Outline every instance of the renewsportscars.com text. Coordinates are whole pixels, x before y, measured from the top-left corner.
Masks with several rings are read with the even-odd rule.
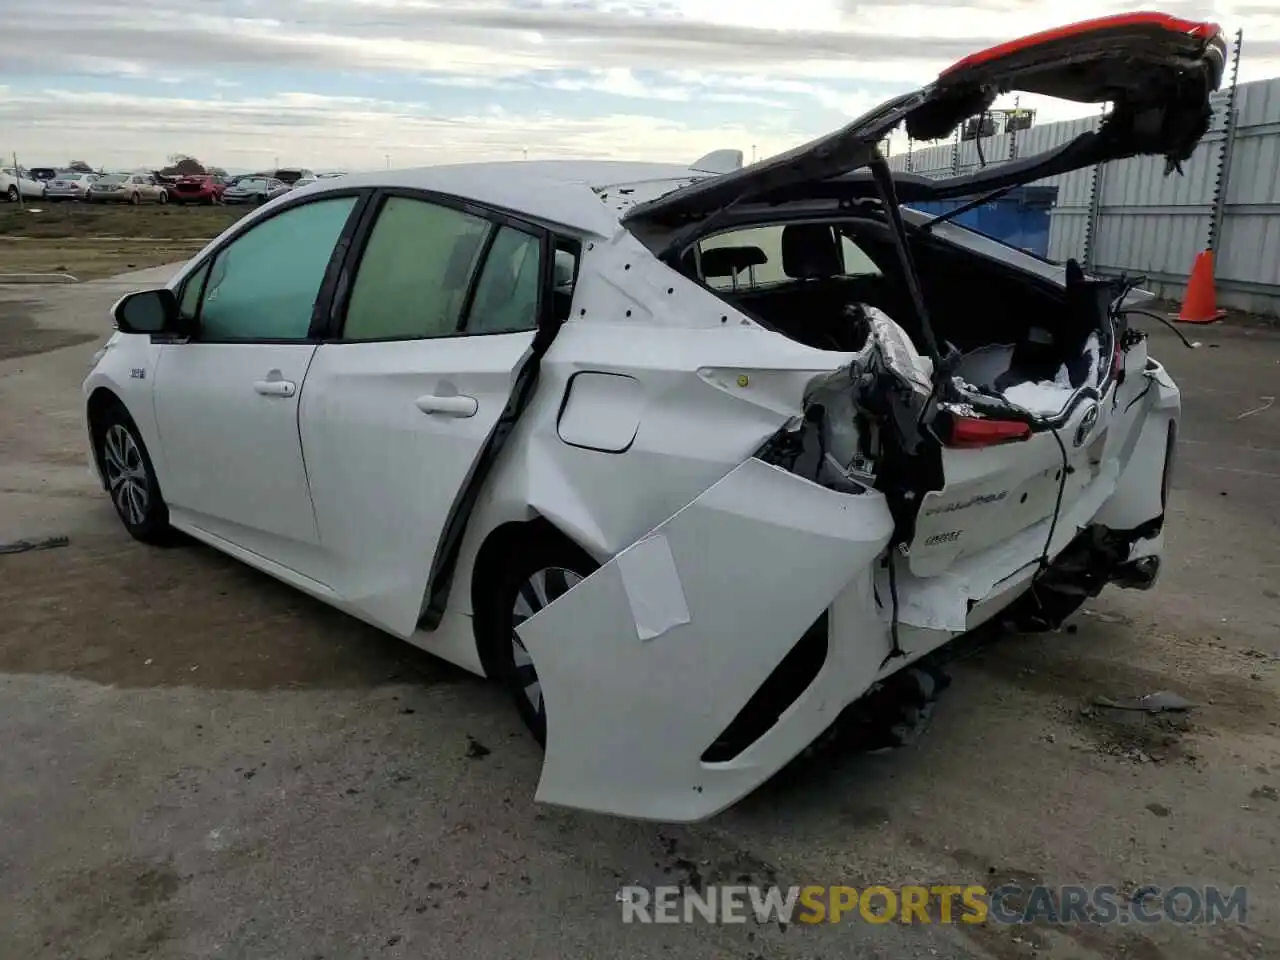
[[[922,924],[953,923],[980,924],[1152,924],[1166,922],[1185,924],[1245,923],[1247,914],[1247,890],[1243,887],[1232,888],[1148,885],[1126,893],[1115,886],[1020,886],[1012,884],[990,889],[980,885],[921,885],[853,887],[849,886],[709,886],[704,889],[675,886],[627,886],[617,893],[624,923],[746,923],[818,924],[846,922]]]

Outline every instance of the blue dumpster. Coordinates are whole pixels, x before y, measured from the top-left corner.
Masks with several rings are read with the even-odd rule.
[[[993,201],[968,211],[955,218],[955,222],[970,229],[1042,257],[1047,256],[1050,224],[1049,212],[1056,201],[1058,187],[1024,186],[1015,189]],[[974,198],[960,198],[949,200],[910,203],[910,207],[928,215],[941,215]]]

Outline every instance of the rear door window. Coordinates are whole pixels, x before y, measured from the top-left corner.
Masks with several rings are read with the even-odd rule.
[[[454,208],[411,198],[392,196],[386,200],[373,227],[356,273],[346,313],[343,338],[357,341],[443,337],[459,333],[467,295],[492,225],[489,220]],[[494,316],[495,323],[509,322],[508,310]]]
[[[541,286],[541,240],[537,237],[509,226],[502,226],[495,237],[477,283],[475,298],[466,320],[465,333],[494,333],[536,330]]]

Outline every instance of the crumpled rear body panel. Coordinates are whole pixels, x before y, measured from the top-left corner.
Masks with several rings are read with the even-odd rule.
[[[698,820],[716,813],[752,790],[823,731],[852,696],[874,681],[886,649],[886,629],[874,613],[870,568],[889,540],[893,523],[882,496],[839,494],[756,459],[749,459],[688,505],[518,629],[537,666],[548,708],[547,751],[537,800],[638,818],[678,821]],[[706,765],[699,759],[797,640],[852,583],[859,586],[844,602],[857,608],[861,639],[829,660],[818,680],[766,735],[732,761]]]

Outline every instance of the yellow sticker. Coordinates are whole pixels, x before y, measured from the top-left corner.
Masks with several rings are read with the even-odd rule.
[[[739,387],[747,387],[749,383],[749,379],[747,375],[743,374],[738,376],[737,381]]]

